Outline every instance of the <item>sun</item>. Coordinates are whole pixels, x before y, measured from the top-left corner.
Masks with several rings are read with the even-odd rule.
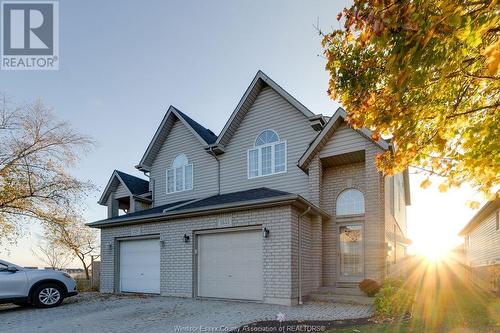
[[[430,248],[421,252],[421,256],[422,254],[427,260],[432,261],[440,261],[447,258],[450,249],[446,249],[439,247],[436,248]]]
[[[435,262],[436,261],[440,261],[446,259],[448,256],[450,251],[450,247],[438,242],[434,243],[427,242],[418,248],[417,253],[418,254],[426,258],[427,260]]]
[[[447,222],[447,220],[431,219],[422,218],[417,226],[414,227],[410,235],[410,239],[412,240],[412,244],[409,249],[409,253],[427,258],[430,261],[440,261],[448,258],[449,256],[456,247],[463,243],[463,239],[457,236],[458,231],[455,231]]]
[[[413,252],[417,255],[424,256],[427,260],[435,262],[443,260],[447,258],[450,252],[452,245],[448,243],[441,240],[432,239],[426,238],[428,239],[421,239],[413,244]]]

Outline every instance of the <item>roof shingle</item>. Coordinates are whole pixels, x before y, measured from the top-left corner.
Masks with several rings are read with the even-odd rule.
[[[188,116],[184,113],[177,109],[176,110],[179,115],[183,117],[186,122],[193,128],[207,144],[212,144],[217,140],[217,136],[210,130],[201,125],[197,122]]]
[[[215,206],[226,204],[242,202],[255,200],[272,198],[281,196],[290,195],[291,193],[281,191],[267,188],[259,188],[219,195],[216,195],[184,205],[174,208],[168,212],[174,211],[185,210],[197,209],[206,207]]]
[[[135,195],[140,195],[149,192],[149,181],[128,174],[117,170],[115,170],[117,174],[118,174],[132,194]]]
[[[134,218],[141,219],[142,217],[147,218],[152,215],[163,213],[173,213],[177,212],[182,213],[205,208],[206,210],[210,210],[213,207],[227,204],[242,203],[256,200],[276,198],[292,195],[292,193],[266,188],[257,188],[248,190],[212,196],[204,199],[198,199],[179,201],[172,203],[166,204],[124,215],[118,216],[104,220],[90,223],[89,225],[98,224],[113,224],[115,220],[118,222],[123,219]]]

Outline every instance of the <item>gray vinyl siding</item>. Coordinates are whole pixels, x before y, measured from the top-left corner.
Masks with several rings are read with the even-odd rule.
[[[473,267],[488,265],[500,262],[500,231],[496,229],[496,211],[494,211],[479,225],[469,234],[470,240],[470,247],[466,248],[467,258],[468,264]]]
[[[364,150],[367,144],[371,144],[368,140],[351,128],[344,124],[335,131],[332,137],[321,150],[320,155],[321,158],[329,156],[337,155],[361,150]]]
[[[399,172],[399,174],[394,175],[394,201],[395,199],[394,206],[394,216],[398,224],[402,230],[405,235],[407,230],[406,221],[406,209],[405,194],[403,174]]]
[[[308,182],[308,176],[297,167],[297,162],[317,133],[310,127],[309,120],[299,111],[269,87],[264,87],[245,116],[241,121],[240,125],[225,148],[225,153],[220,157],[221,165],[221,192],[226,193],[261,187],[266,187],[296,193],[309,199]],[[254,147],[255,138],[265,129],[272,129],[276,131],[282,140],[287,140],[287,172],[263,177],[248,179],[247,168],[247,151]]]
[[[130,196],[130,194],[126,187],[121,183],[117,186],[117,188],[115,194],[115,198],[119,198],[126,197]]]
[[[156,206],[181,200],[202,198],[211,195],[217,194],[218,190],[217,179],[217,161],[203,149],[202,145],[194,135],[181,121],[177,120],[173,125],[170,133],[159,150],[152,164],[151,171],[151,177],[154,181],[155,200],[154,205]],[[176,155],[184,153],[193,165],[193,190],[167,194],[166,191],[166,170],[171,167],[171,164]]]
[[[403,174],[399,173],[391,177],[385,177],[386,199],[386,207],[387,211],[394,219],[398,225],[405,237],[407,233],[406,210],[405,191]]]
[[[224,133],[223,137],[220,138],[220,142],[223,146],[227,146],[227,145],[234,134],[238,129],[242,121],[245,117],[248,111],[252,106],[260,92],[264,84],[262,80],[257,80],[257,81],[250,91],[248,91],[248,95],[246,97],[238,112],[234,114],[234,119],[230,119],[229,126]]]

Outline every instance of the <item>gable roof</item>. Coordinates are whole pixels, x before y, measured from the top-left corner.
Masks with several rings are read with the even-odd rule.
[[[115,171],[119,176],[129,190],[132,194],[133,195],[140,195],[149,192],[149,181],[148,181],[144,179],[133,176],[117,170],[115,170]]]
[[[204,127],[195,121],[184,113],[174,108],[179,115],[186,121],[207,144],[212,144],[217,140],[217,136],[210,130]]]
[[[319,153],[326,144],[336,130],[342,123],[346,122],[347,114],[345,110],[339,107],[323,129],[312,142],[299,160],[298,165],[301,169],[306,170],[309,166],[309,164],[316,154]],[[382,149],[387,151],[389,148],[389,144],[384,140],[380,139],[376,141],[371,138],[371,131],[365,128],[360,129],[353,129],[365,138]]]
[[[135,196],[142,195],[149,192],[149,181],[117,170],[114,170],[98,202],[98,203],[102,205],[106,205],[109,196],[111,192],[117,188],[120,183],[123,184],[131,196]]]
[[[495,200],[489,201],[481,208],[467,224],[459,233],[459,236],[466,236],[484,221],[488,216],[490,214],[496,210],[498,210],[500,206],[500,199],[497,192],[497,197]]]
[[[158,128],[141,160],[136,168],[142,171],[149,171],[153,162],[161,147],[161,146],[166,139],[175,122],[176,119],[180,120],[193,134],[200,142],[204,147],[214,143],[218,137],[213,132],[198,123],[184,113],[172,106],[170,106]]]
[[[298,202],[312,207],[313,212],[326,218],[330,218],[330,215],[321,209],[308,202],[307,200],[296,194],[267,188],[257,188],[248,190],[224,194],[214,195],[206,198],[172,203],[124,215],[89,223],[87,225],[93,227],[103,227],[131,223],[144,222],[145,220],[152,221],[156,219],[165,219],[171,217],[177,217],[190,214],[205,214],[210,211],[232,209],[262,205],[280,204]]]
[[[259,70],[244,94],[222,130],[215,144],[223,146],[227,145],[233,135],[246,114],[254,103],[259,93],[264,87],[268,86],[271,88],[282,97],[308,118],[317,116],[302,104],[277,84],[265,74]]]
[[[338,108],[334,114],[329,120],[321,132],[319,132],[315,139],[311,143],[308,148],[301,157],[297,165],[303,170],[307,170],[311,161],[317,153],[319,153],[333,135],[336,129],[345,121],[346,123],[347,113],[343,108]],[[386,141],[382,139],[376,141],[372,139],[372,132],[368,129],[362,128],[360,129],[353,129],[365,138],[383,150],[387,150],[391,148],[390,144]],[[407,168],[403,173],[403,177],[405,192],[405,199],[406,205],[411,205],[409,173]]]

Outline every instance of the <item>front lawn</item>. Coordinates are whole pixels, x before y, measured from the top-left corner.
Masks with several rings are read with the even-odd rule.
[[[340,333],[344,332],[381,333],[397,332],[406,333],[427,332],[431,333],[436,332],[469,332],[473,333],[490,332],[500,332],[500,298],[480,291],[463,282],[455,271],[445,264],[436,264],[412,275],[414,276],[406,282],[415,287],[417,295],[410,320],[404,320],[346,328],[330,330],[330,332]]]

